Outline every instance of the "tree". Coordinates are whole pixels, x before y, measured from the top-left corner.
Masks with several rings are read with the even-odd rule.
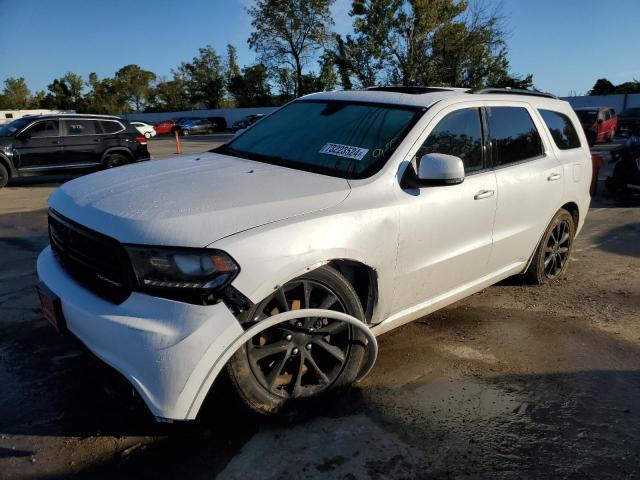
[[[71,108],[77,111],[81,111],[83,108],[83,91],[85,87],[84,81],[81,75],[71,72],[67,72],[61,79],[67,87],[68,97],[71,104]]]
[[[130,64],[117,71],[115,75],[116,87],[125,95],[126,99],[130,106],[135,111],[143,111],[148,102],[152,92],[152,82],[156,80],[156,75],[152,72],[141,69],[138,65]]]
[[[610,81],[605,78],[602,78],[597,80],[592,88],[588,93],[588,95],[609,95],[615,93],[616,88]]]
[[[123,91],[121,82],[111,78],[99,79],[96,73],[90,73],[88,82],[90,90],[85,96],[85,111],[90,113],[105,114],[120,114],[132,112],[126,92]]]
[[[253,30],[248,40],[248,45],[257,52],[261,62],[275,69],[289,68],[294,72],[295,86],[295,95],[300,97],[303,93],[303,70],[307,62],[331,39],[330,28],[333,24],[329,8],[334,0],[258,0],[247,10],[251,17]]]
[[[47,86],[48,93],[46,95],[43,100],[42,106],[45,108],[50,109],[69,110],[73,108],[69,88],[62,78],[55,78],[52,83]]]
[[[615,91],[612,93],[619,94],[635,94],[640,93],[640,81],[636,80],[625,82],[620,84],[615,87]]]
[[[178,68],[177,72],[186,81],[186,89],[192,106],[198,108],[219,108],[224,96],[224,78],[221,60],[214,48],[210,46],[199,49],[199,55],[193,58],[191,62],[187,63],[183,62]]]
[[[272,99],[270,87],[268,81],[268,74],[265,65],[261,64],[256,65],[244,68],[241,74],[239,73],[230,79],[227,88],[235,100],[237,107],[245,107],[268,106],[272,104]]]
[[[148,108],[147,111],[183,111],[191,109],[191,106],[186,89],[186,83],[183,78],[175,73],[172,80],[161,80],[156,86],[153,95],[152,107]]]
[[[466,87],[496,86],[493,82],[503,84],[532,85],[532,76],[522,78],[510,75],[505,37],[500,16],[480,0],[471,4],[465,0],[361,0],[353,4],[351,14],[354,18],[354,37],[348,36],[345,46],[349,69],[362,86],[370,86],[383,80],[404,85],[436,85]]]
[[[10,77],[10,78],[5,79],[3,91],[0,95],[0,109],[12,110],[27,109],[31,106],[31,102],[30,91],[23,77],[15,78]]]

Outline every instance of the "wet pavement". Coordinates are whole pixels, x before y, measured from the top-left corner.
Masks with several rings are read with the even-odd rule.
[[[246,413],[229,393],[224,379],[218,381],[197,422],[185,424],[156,424],[111,371],[103,367],[79,346],[57,335],[40,316],[33,287],[35,257],[46,242],[45,199],[54,187],[45,183],[28,183],[0,191],[0,443],[0,478],[356,478],[640,478],[640,202],[621,203],[603,194],[595,198],[585,228],[577,240],[567,277],[555,285],[528,288],[510,280],[381,337],[379,359],[370,376],[345,394],[321,400],[297,417],[265,419]]]

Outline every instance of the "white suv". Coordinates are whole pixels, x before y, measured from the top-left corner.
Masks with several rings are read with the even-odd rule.
[[[218,373],[225,370],[240,397],[255,411],[273,412],[330,389],[352,383],[360,371],[366,351],[365,335],[381,334],[452,303],[512,275],[521,274],[533,284],[555,280],[565,272],[574,237],[583,225],[590,201],[591,161],[587,140],[570,105],[547,94],[502,90],[378,87],[369,90],[319,93],[293,101],[211,152],[123,167],[67,182],[50,197],[49,228],[51,245],[38,257],[39,290],[45,314],[59,329],[70,331],[96,355],[126,376],[158,419],[193,420]],[[360,320],[367,331],[333,317],[311,317],[278,324],[238,343],[244,332],[277,313],[310,308],[341,311]]]

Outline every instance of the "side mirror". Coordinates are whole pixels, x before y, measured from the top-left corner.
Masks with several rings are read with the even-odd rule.
[[[453,185],[463,183],[465,175],[463,161],[458,157],[440,153],[432,153],[424,155],[420,160],[418,170],[418,179],[421,185]]]

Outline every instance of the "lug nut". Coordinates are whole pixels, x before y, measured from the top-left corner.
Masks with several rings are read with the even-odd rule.
[[[312,345],[313,344],[309,343],[305,345],[306,350],[311,350],[312,346]]]
[[[291,334],[287,334],[285,337],[285,338],[287,341],[291,341],[292,340],[292,336]]]
[[[292,352],[293,355],[297,355],[299,353],[299,349],[297,347],[293,349]]]

